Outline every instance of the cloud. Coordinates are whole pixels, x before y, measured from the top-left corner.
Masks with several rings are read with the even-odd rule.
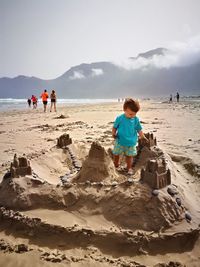
[[[151,67],[162,68],[166,68],[182,66],[188,66],[194,64],[199,61],[200,61],[200,35],[191,38],[186,42],[175,42],[170,45],[165,49],[161,55],[156,54],[151,57],[146,58],[141,56],[134,59],[132,59],[122,60],[117,62],[113,62],[114,64],[118,66],[129,70],[140,69],[145,70]]]
[[[92,74],[93,78],[95,76],[103,75],[103,73],[104,73],[102,69],[98,68],[92,68]]]
[[[69,77],[70,80],[81,79],[85,78],[85,77],[81,72],[75,71],[74,71],[72,76]]]

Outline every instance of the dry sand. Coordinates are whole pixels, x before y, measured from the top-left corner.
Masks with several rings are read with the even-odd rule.
[[[110,103],[94,105],[81,105],[59,108],[57,113],[43,113],[41,109],[4,112],[0,114],[0,140],[1,180],[9,167],[15,153],[19,155],[25,154],[30,161],[34,177],[30,176],[3,180],[0,186],[0,205],[3,206],[0,211],[0,265],[5,266],[25,266],[33,264],[38,266],[155,266],[159,263],[167,264],[158,266],[200,266],[200,241],[199,237],[200,209],[199,205],[200,195],[200,141],[199,137],[200,119],[200,104],[196,102],[187,102],[176,104],[158,103],[151,101],[141,101],[142,110],[138,114],[143,125],[145,132],[154,132],[159,146],[149,152],[144,150],[137,162],[135,168],[134,183],[128,183],[125,175],[116,172],[113,166],[109,151],[113,144],[111,134],[112,124],[116,116],[122,112],[122,103]],[[160,189],[157,197],[152,196],[149,186],[139,182],[141,168],[146,166],[147,159],[152,158],[158,159],[165,157],[172,176],[172,181],[182,203],[181,207],[176,204],[176,197],[171,197],[167,192],[167,187]],[[66,149],[57,148],[57,138],[64,133],[69,133],[74,143],[69,146],[74,155]],[[69,182],[61,186],[61,176],[64,180],[66,176],[73,168],[73,160],[82,162],[82,170],[71,177]],[[187,210],[192,217],[191,223],[185,220],[185,214]],[[99,145],[93,144],[91,151],[91,145],[94,141],[98,141]],[[64,118],[58,118],[63,113]]]

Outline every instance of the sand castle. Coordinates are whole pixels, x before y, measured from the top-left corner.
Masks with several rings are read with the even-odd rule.
[[[137,153],[136,157],[134,157],[133,163],[134,167],[138,162],[141,162],[142,167],[146,166],[147,162],[149,159],[153,159],[156,157],[157,157],[155,152],[154,154],[154,148],[158,147],[157,146],[157,141],[153,134],[154,133],[145,133],[145,135],[148,140],[148,142],[144,141],[143,139],[139,139],[138,142],[137,149]]]
[[[155,189],[159,189],[171,184],[171,174],[170,170],[166,167],[167,165],[165,159],[163,159],[159,161],[157,160],[149,160],[147,163],[146,169],[143,168],[141,171],[141,181],[148,184],[151,188]]]
[[[77,151],[73,149],[72,141],[68,134],[64,134],[58,140],[58,145],[55,149],[66,156],[65,164],[71,167],[72,173],[61,178],[63,184],[55,185],[48,183],[36,183],[31,177],[26,175],[32,173],[29,161],[25,157],[19,158],[15,155],[11,168],[13,178],[3,180],[0,187],[0,226],[5,227],[11,223],[10,231],[15,233],[15,227],[22,232],[25,237],[30,240],[39,235],[44,237],[44,248],[46,239],[56,246],[61,243],[66,248],[80,248],[88,255],[88,247],[94,247],[109,254],[108,244],[115,249],[115,253],[119,256],[127,255],[127,251],[131,256],[145,254],[153,255],[161,253],[166,245],[165,253],[190,251],[199,236],[199,230],[185,231],[176,234],[163,232],[184,219],[191,223],[190,215],[185,216],[185,202],[177,187],[176,198],[163,187],[171,183],[172,174],[168,168],[163,151],[156,146],[156,138],[151,134],[146,134],[149,144],[143,144],[139,142],[136,166],[140,171],[136,175],[133,183],[127,183],[127,177],[116,172],[111,156],[99,142],[93,142],[85,159],[81,162]],[[59,262],[65,261],[66,256],[60,254],[56,256],[45,253],[46,256],[41,258],[48,261]],[[138,265],[122,265],[111,259],[116,266],[140,266]],[[189,238],[190,242],[185,246],[179,246],[180,242],[186,242]],[[151,194],[154,188],[160,189],[157,195]],[[48,211],[48,219],[44,216]],[[179,198],[180,205],[176,204]],[[76,175],[70,177],[75,171]],[[88,259],[83,257],[82,261]],[[55,219],[59,215],[59,220]],[[74,261],[69,258],[69,262]],[[73,221],[77,223],[72,225]]]
[[[57,146],[61,148],[67,147],[68,145],[72,144],[72,140],[69,136],[69,134],[64,134],[60,136],[57,141]]]
[[[152,147],[157,146],[157,142],[156,137],[154,137],[153,133],[145,133],[145,136],[148,140],[148,142],[146,142],[142,139],[140,139],[138,140],[138,144],[137,148],[138,152],[142,150],[141,149],[145,146],[149,148],[150,149]]]
[[[20,176],[31,175],[32,175],[32,170],[30,166],[30,162],[28,161],[26,157],[17,157],[17,153],[16,155],[15,153],[13,161],[11,164],[10,169],[11,177],[14,178],[19,178]]]
[[[134,167],[135,165],[139,165],[141,172],[140,181],[147,184],[153,189],[159,189],[165,187],[170,184],[171,184],[171,173],[167,165],[166,159],[164,157],[162,150],[160,150],[157,146],[157,141],[153,134],[154,133],[145,133],[145,135],[148,140],[148,142],[143,141],[145,140],[139,139],[137,149],[138,153],[134,161]]]

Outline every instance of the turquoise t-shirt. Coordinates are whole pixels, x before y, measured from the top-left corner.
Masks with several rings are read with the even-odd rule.
[[[121,114],[123,115],[118,116],[115,121],[113,127],[117,129],[117,139],[119,144],[123,146],[134,146],[137,144],[138,138],[138,132],[143,129],[142,128],[138,117],[128,118],[124,115],[126,114]]]

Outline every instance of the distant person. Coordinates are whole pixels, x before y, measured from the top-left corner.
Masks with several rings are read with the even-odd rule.
[[[172,93],[170,96],[169,102],[172,103]]]
[[[44,112],[46,112],[47,105],[48,101],[48,95],[47,90],[43,90],[45,91],[41,94],[41,96],[43,103],[44,108]]]
[[[29,97],[27,101],[29,108],[31,107],[31,99]]]
[[[55,113],[56,111],[56,102],[57,98],[56,95],[55,90],[52,90],[50,97],[51,101],[51,104],[50,111],[51,113],[53,106],[54,108]]]
[[[176,97],[178,103],[179,101],[180,96],[178,92],[177,91]]]
[[[31,100],[32,100],[33,108],[34,109],[38,108],[37,107],[37,99],[35,95],[32,95]]]
[[[38,99],[35,95],[35,101],[36,99],[35,104],[35,108],[37,108],[38,103]]]
[[[120,155],[126,155],[127,171],[128,175],[132,175],[133,173],[132,167],[133,163],[133,157],[137,155],[137,151],[136,147],[138,140],[138,136],[148,142],[148,140],[143,133],[139,118],[136,115],[140,108],[139,102],[131,98],[129,98],[124,101],[123,107],[124,113],[118,116],[115,121],[113,126],[112,133],[113,138],[115,138],[115,143],[113,151],[114,159],[114,164],[117,169],[119,167],[119,163]]]

